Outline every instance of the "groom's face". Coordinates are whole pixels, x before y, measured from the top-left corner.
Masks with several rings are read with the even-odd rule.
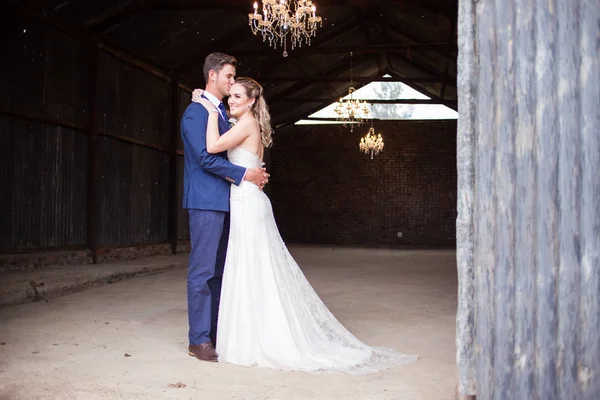
[[[216,85],[218,90],[222,97],[225,97],[229,95],[229,92],[234,82],[236,73],[236,68],[232,65],[226,63],[216,75]]]

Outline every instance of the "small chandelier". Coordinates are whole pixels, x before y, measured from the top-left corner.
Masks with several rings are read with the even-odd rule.
[[[338,120],[343,121],[345,126],[347,122],[350,124],[351,132],[353,131],[353,125],[355,124],[360,126],[364,121],[370,117],[370,110],[366,102],[353,98],[354,87],[350,87],[349,92],[350,98],[345,100],[341,99],[337,102],[334,110],[338,116]]]
[[[337,115],[337,119],[344,122],[344,127],[346,123],[350,124],[351,132],[353,132],[353,126],[355,124],[360,126],[365,120],[370,118],[370,110],[367,102],[352,98],[355,90],[352,86],[353,80],[352,51],[351,54],[351,67],[350,71],[351,77],[351,86],[348,93],[350,97],[349,99],[340,98],[335,107],[334,110]]]
[[[368,132],[365,136],[361,138],[359,145],[360,150],[366,154],[370,153],[370,157],[372,160],[374,155],[378,155],[384,148],[384,142],[380,133],[376,135],[375,131],[373,127],[371,127]]]
[[[299,47],[304,43],[310,46],[311,38],[315,36],[317,28],[322,25],[322,18],[316,15],[316,7],[311,0],[262,0],[262,13],[258,13],[258,2],[253,3],[254,12],[249,15],[249,24],[254,35],[261,33],[264,41],[268,40],[270,46],[277,48],[278,42],[283,48],[283,56],[287,58],[287,38],[289,34],[292,49]]]

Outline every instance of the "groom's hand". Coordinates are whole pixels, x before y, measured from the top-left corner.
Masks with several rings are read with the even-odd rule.
[[[258,186],[262,190],[264,186],[268,183],[268,179],[270,175],[267,173],[265,168],[255,168],[251,169],[247,169],[246,176],[245,174],[244,180],[247,180]]]

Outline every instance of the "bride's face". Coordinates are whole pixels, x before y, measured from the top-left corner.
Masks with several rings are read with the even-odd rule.
[[[230,108],[230,112],[231,116],[239,119],[243,115],[250,110],[251,107],[254,103],[255,99],[248,97],[246,90],[242,85],[238,84],[233,84],[230,90],[228,102]]]

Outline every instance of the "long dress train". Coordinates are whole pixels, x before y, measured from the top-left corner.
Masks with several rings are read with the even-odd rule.
[[[275,222],[269,198],[256,186],[246,181],[238,186],[232,184],[230,202],[230,233],[220,301],[217,340],[218,361],[244,366],[254,366],[319,373],[328,372],[365,373],[374,372],[415,361],[417,357],[401,354],[391,349],[375,348],[366,345],[351,334],[332,314],[318,296],[285,246]],[[261,159],[255,154],[239,146],[228,151],[228,158],[232,163],[249,168],[259,167]]]

